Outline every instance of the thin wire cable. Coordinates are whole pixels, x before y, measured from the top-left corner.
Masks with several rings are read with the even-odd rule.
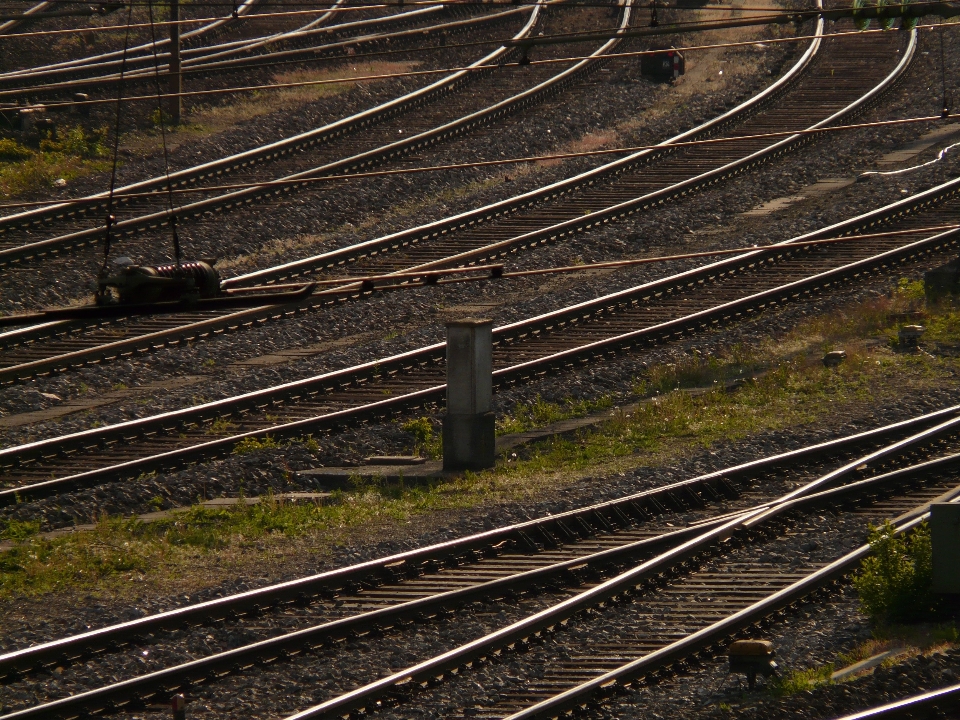
[[[214,16],[176,21],[180,25],[192,25],[233,19],[244,22],[329,13],[347,13],[394,7],[408,9],[412,6],[435,6],[478,5],[479,3],[442,2],[438,0],[427,2],[394,2],[371,5],[309,10],[269,13],[257,13],[233,18],[232,14],[223,16]],[[124,25],[103,26],[9,33],[4,35],[4,39],[50,36],[55,35],[109,32],[125,29]],[[670,11],[702,11],[729,12],[729,7],[708,7],[694,8],[672,7]],[[614,7],[604,3],[588,4],[576,3],[564,3],[555,7],[562,9],[573,9],[585,7]],[[743,8],[742,12],[751,13],[756,12],[783,13],[783,8]],[[130,28],[140,29],[149,27],[149,23],[133,23]],[[163,21],[156,24],[160,28],[174,24],[169,21]],[[529,7],[535,4],[522,2],[515,7]],[[910,7],[920,7],[926,3],[912,3]],[[489,7],[485,2],[482,6]]]
[[[274,67],[284,64],[302,64],[309,60],[326,61],[344,59],[340,57],[299,58],[285,61],[270,60],[271,57],[292,52],[306,54],[325,47],[321,45],[290,50],[279,50],[259,55],[257,61],[243,64],[243,70],[267,67]],[[606,40],[621,35],[620,29],[615,27],[605,27],[596,30],[538,36],[536,42],[541,43],[545,41],[561,39],[575,43],[580,36],[595,36],[601,33]],[[433,47],[418,48],[417,52],[440,51],[517,43],[513,38],[495,38],[488,40],[479,40],[446,44]],[[395,49],[351,54],[347,59],[352,62],[371,57],[379,57],[412,53],[410,48]],[[69,85],[90,84],[88,80],[19,87],[15,91],[20,94],[32,91],[45,91]],[[671,29],[679,30],[702,24],[698,21],[672,23],[663,30],[668,35]],[[199,74],[210,73],[209,69],[202,66],[184,69],[184,74]],[[782,17],[783,13],[776,15],[759,15],[749,19],[762,20],[769,18]],[[346,39],[330,45],[333,46],[355,43],[355,40]],[[23,70],[21,77],[30,78],[29,70]],[[411,31],[402,31],[408,33],[429,30],[429,27]],[[209,50],[215,50],[217,46],[212,46]],[[334,27],[319,32],[327,32]]]
[[[570,63],[594,58],[590,56],[567,56],[563,57],[530,61],[526,63],[515,62],[490,65],[456,66],[444,68],[418,71],[407,71],[317,80],[242,86],[182,92],[177,94],[167,93],[164,97],[196,97],[292,88],[419,77],[458,72],[479,72],[494,69]],[[817,36],[811,35],[782,38],[691,46],[683,46],[674,48],[682,52],[750,46],[770,45],[808,40],[818,37],[822,39],[841,39],[853,36],[865,36],[872,33],[890,32],[882,30],[836,32]],[[89,100],[44,104],[45,108],[66,106],[75,107],[97,105],[114,102],[106,99]],[[620,59],[662,53],[659,49],[606,54],[603,59]],[[124,97],[125,102],[153,101],[156,97],[152,94]],[[33,88],[26,88],[21,91],[50,89],[40,86]],[[344,60],[353,61],[353,57],[345,57]],[[40,107],[34,104],[26,107]]]
[[[129,39],[129,29],[125,34],[117,101],[114,135],[114,150],[107,206],[106,227],[104,249],[104,257],[102,270],[106,272],[111,242],[111,230],[115,218],[113,214],[114,198],[118,163],[121,114],[121,102],[123,98],[123,80],[126,67],[126,55]],[[128,11],[128,21],[132,19],[132,4]]]
[[[944,117],[949,116],[949,105],[947,95],[947,89],[945,65],[944,36],[944,30],[942,18],[939,23],[940,47],[940,60],[942,76],[942,113]]]
[[[419,278],[426,278],[429,284],[446,284],[442,281],[434,283],[428,279],[452,275],[496,271],[494,278],[520,278],[553,274],[578,273],[601,270],[609,270],[681,260],[697,259],[783,249],[790,250],[800,250],[827,245],[842,244],[860,241],[929,233],[940,233],[960,229],[960,225],[949,224],[828,238],[797,242],[793,241],[704,251],[566,266],[555,266],[537,269],[505,271],[502,264],[481,265],[435,270],[401,272],[378,275],[356,276],[345,276],[327,279],[311,280],[310,283],[318,287],[351,285]],[[253,288],[230,289],[236,291],[244,290],[249,291]],[[488,278],[470,278],[476,280]]]
[[[179,268],[181,262],[181,249],[176,220],[177,215],[174,211],[174,198],[170,176],[169,158],[164,117],[163,103],[161,98],[160,67],[157,50],[155,30],[153,24],[153,0],[150,1],[149,12],[151,23],[150,27],[155,71],[154,75],[157,93],[158,107],[158,116],[161,134],[168,203],[170,214],[170,223],[176,264]]]
[[[891,176],[909,173],[925,167],[933,165],[941,161],[952,148],[960,147],[960,143],[954,143],[945,147],[939,151],[936,157],[924,163],[892,171],[869,171],[861,173],[861,176],[871,176],[875,175],[882,176]]]
[[[635,153],[647,150],[682,148],[801,135],[813,135],[912,124],[942,121],[942,116],[936,115],[824,127],[810,130],[794,130],[685,141],[653,145],[632,146],[566,153],[561,153],[452,164],[403,168],[324,176],[291,180],[274,180],[255,183],[237,183],[202,187],[174,188],[169,191],[178,195],[262,188],[311,185],[317,183],[337,182],[413,174],[533,163]],[[51,201],[0,203],[0,209],[39,207],[52,205]],[[54,201],[58,205],[64,203],[101,203],[102,199],[93,196]],[[116,198],[131,199],[156,196],[156,192],[118,193]],[[954,119],[960,115],[950,115]]]

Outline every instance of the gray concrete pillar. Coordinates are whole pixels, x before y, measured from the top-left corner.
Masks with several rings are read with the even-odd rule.
[[[447,413],[443,420],[443,470],[474,470],[493,467],[495,463],[495,414],[491,411],[492,391],[492,320],[467,318],[447,324]]]
[[[938,593],[960,594],[960,503],[933,503],[931,507],[930,526],[931,532],[933,575],[932,590]]]

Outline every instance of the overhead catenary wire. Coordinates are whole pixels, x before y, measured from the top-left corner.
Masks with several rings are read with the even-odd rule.
[[[787,242],[675,254],[623,260],[511,271],[505,270],[503,264],[490,264],[438,270],[402,272],[378,275],[360,276],[344,276],[322,280],[310,280],[316,287],[365,284],[366,289],[388,289],[376,286],[376,282],[421,279],[427,284],[443,284],[467,279],[472,280],[521,278],[554,274],[564,274],[619,269],[643,265],[783,249],[795,250],[828,245],[924,233],[940,233],[953,230],[960,230],[960,224],[947,224],[814,240],[799,242]],[[486,273],[485,276],[459,279],[456,275]],[[315,294],[323,294],[322,290]]]
[[[391,169],[322,176],[292,180],[275,180],[247,183],[237,183],[185,188],[171,188],[168,183],[164,191],[177,195],[196,194],[257,188],[267,189],[272,187],[299,186],[321,183],[337,182],[435,172],[503,166],[634,153],[649,150],[681,149],[700,146],[800,135],[823,135],[840,132],[881,128],[902,125],[940,122],[958,118],[960,113],[945,117],[941,115],[925,116],[823,127],[814,129],[782,131],[647,145],[628,146],[595,150],[548,154],[450,164]],[[41,207],[55,203],[101,203],[103,198],[91,197],[80,197],[47,201],[33,201],[0,203],[0,209]],[[156,192],[116,193],[115,199],[134,199],[158,196]],[[862,174],[892,174],[897,171],[889,173],[866,173]],[[934,160],[917,167],[933,164]]]
[[[114,144],[111,174],[106,214],[106,229],[104,245],[104,251],[103,270],[106,271],[111,243],[111,231],[114,218],[113,212],[114,196],[118,166],[121,112],[123,91],[123,80],[126,67],[127,51],[130,36],[129,29],[125,34],[116,107],[114,134]],[[132,5],[128,11],[128,23],[132,18]]]
[[[960,230],[960,225],[940,225],[858,235],[852,235],[800,242],[788,242],[614,261],[523,270],[506,271],[502,264],[489,264],[437,270],[401,272],[381,275],[350,276],[299,283],[238,288],[227,290],[227,298],[245,298],[244,305],[279,304],[302,301],[311,296],[338,297],[378,291],[407,290],[422,287],[491,280],[514,279],[555,274],[564,274],[614,270],[649,264],[785,249],[790,250],[804,250],[818,246],[931,232],[938,233]],[[196,306],[173,307],[171,303],[161,303],[152,308],[150,304],[125,307],[121,305],[83,306],[19,315],[0,315],[0,325],[11,325],[44,321],[50,318],[64,319],[65,314],[76,313],[86,319],[95,319],[97,310],[103,311],[104,316],[116,317],[125,313],[134,314],[154,313],[173,314],[183,311],[194,312]],[[285,299],[281,296],[260,300],[256,293],[295,290]]]
[[[512,62],[507,63],[449,67],[426,70],[412,70],[347,77],[239,86],[164,94],[163,98],[212,96],[238,93],[363,82],[373,82],[383,80],[421,77],[458,72],[479,72],[496,69],[570,63],[582,61],[592,57],[576,55],[557,58]],[[865,35],[875,33],[890,32],[883,30],[831,32],[817,36],[809,35],[780,38],[677,47],[682,52],[750,46],[770,45],[803,41],[815,38],[826,39]],[[25,109],[42,107],[48,109],[100,105],[115,102],[109,99],[90,99],[81,101],[25,105],[18,109]],[[604,59],[617,59],[657,54],[663,50],[643,50],[606,54]],[[156,99],[155,94],[127,96],[123,102],[152,101]],[[17,92],[40,91],[50,89],[43,86],[18,89]],[[960,24],[960,22],[943,23],[947,26]],[[343,57],[350,62],[356,61],[354,57]],[[924,28],[936,30],[936,26],[920,26]]]
[[[169,211],[171,216],[170,224],[176,264],[179,268],[181,261],[181,248],[174,206],[174,197],[172,185],[170,178],[170,167],[165,124],[160,79],[160,64],[157,51],[157,43],[153,22],[154,18],[153,11],[153,0],[151,0],[149,6],[149,13],[151,24],[150,28],[154,62],[154,75],[158,104],[157,109],[160,127],[166,184]]]
[[[301,65],[314,62],[346,61],[350,63],[357,63],[366,59],[409,54],[414,51],[410,48],[400,48],[351,53],[347,56],[323,56],[282,60],[273,59],[277,54],[281,55],[289,52],[306,53],[325,47],[321,45],[291,50],[279,50],[258,55],[256,61],[244,62],[241,67],[245,71],[264,68],[275,69],[284,65]],[[487,40],[478,40],[450,43],[416,48],[417,53],[448,51],[476,47],[510,45],[516,42],[511,38],[495,38]],[[44,85],[22,86],[5,93],[26,94],[32,92],[48,92],[73,84],[72,80],[62,85]],[[684,51],[689,50],[720,48],[742,44],[755,44],[760,41],[742,43],[701,45],[676,48]],[[549,39],[562,37],[568,39],[571,43],[576,42],[579,35],[594,35],[599,31],[582,31],[577,33],[566,33],[562,35],[547,35],[541,37]],[[183,75],[196,75],[209,74],[210,69],[201,65],[193,68],[185,68],[181,71]],[[351,46],[363,42],[367,39],[353,40],[348,39],[331,43],[328,47]],[[65,107],[79,105],[79,101],[73,102],[53,102],[49,105]],[[611,37],[619,34],[614,28],[601,29],[601,33],[609,32]],[[581,61],[584,57],[573,57],[559,60]],[[321,31],[328,32],[336,29],[336,25]],[[621,57],[615,54],[609,54],[604,57]],[[656,51],[639,51],[639,55]],[[799,39],[808,39],[808,35]],[[540,63],[523,63],[523,65]]]
[[[465,6],[472,7],[476,6],[491,9],[506,7],[503,3],[449,1],[445,0],[424,0],[408,2],[390,2],[344,7],[336,7],[332,5],[327,8],[290,11],[254,13],[234,18],[239,21],[252,22],[288,17],[305,16],[329,13],[354,13],[377,9],[442,6],[446,7]],[[19,32],[6,34],[4,38],[15,38],[38,37],[56,35],[108,32],[125,29],[125,25],[102,26]],[[156,27],[164,27],[173,24],[186,25],[201,24],[223,20],[233,15],[229,14],[224,16],[212,16],[179,20],[175,22],[163,21],[156,23]],[[601,3],[566,2],[555,7],[566,10],[588,7],[610,8],[616,6],[610,3]],[[671,10],[687,11],[730,12],[730,7],[713,7],[705,6],[698,8],[670,7]],[[747,13],[761,12],[782,13],[784,8],[768,7],[737,8],[740,12]],[[512,7],[534,7],[534,2],[511,3]],[[144,29],[149,27],[149,23],[134,23],[129,26],[133,29]],[[912,6],[921,7],[926,3],[920,2]],[[24,16],[25,20],[35,16]],[[232,4],[222,4],[233,8]]]

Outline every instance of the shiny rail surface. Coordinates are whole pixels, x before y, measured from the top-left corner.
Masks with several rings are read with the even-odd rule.
[[[959,179],[862,216],[794,239],[795,250],[755,251],[494,330],[494,388],[534,381],[548,372],[564,371],[635,348],[644,348],[708,330],[866,278],[873,274],[954,251],[960,241],[960,231],[934,232],[921,230],[933,219],[955,220],[960,208]],[[444,389],[444,344],[440,344],[286,384],[151,417],[0,450],[0,480],[10,488],[0,491],[0,504],[38,497],[227,454],[245,437],[283,438],[334,430],[347,423],[369,421],[442,400]],[[804,246],[803,241],[859,233],[872,230],[863,243]],[[211,441],[205,428],[221,417],[237,425],[239,433]],[[872,231],[882,223],[905,230],[919,226],[917,233],[879,236]],[[268,414],[282,412],[285,423],[268,420]]]
[[[868,453],[898,452],[897,444],[960,416],[960,406],[954,406],[906,420],[779,454],[761,458],[676,483],[575,510],[544,517],[340,569],[165,612],[48,643],[0,655],[0,676],[4,677],[57,663],[67,663],[98,651],[103,646],[120,645],[165,629],[218,621],[223,618],[287,606],[308,597],[314,601],[335,595],[341,597],[349,586],[377,587],[385,582],[396,581],[411,573],[413,578],[448,565],[459,567],[477,562],[488,555],[497,556],[505,548],[518,548],[528,553],[559,547],[581,536],[585,538],[618,528],[630,528],[671,509],[684,509],[736,498],[759,477],[782,472],[819,473],[840,462],[830,482],[842,480],[852,459]]]
[[[265,283],[355,264],[358,272],[389,272],[400,269],[446,267],[474,262],[482,255],[499,257],[539,243],[530,242],[530,231],[544,230],[545,216],[579,189],[589,191],[595,183],[602,183],[637,165],[649,172],[649,164],[660,157],[657,153],[641,152],[561,182],[452,218],[310,258],[228,279],[224,287]],[[299,313],[328,308],[329,301],[319,298],[285,309],[279,317],[274,307],[239,312],[198,314],[191,317],[152,317],[145,322],[62,323],[23,328],[0,335],[0,346],[8,351],[0,355],[0,382],[23,380],[45,373],[56,372],[194,340]],[[783,93],[806,68],[821,44],[815,40],[789,71],[769,88],[720,116],[663,143],[666,163],[671,164],[669,143],[715,134],[748,117]],[[462,126],[524,105],[568,83],[590,67],[585,60],[527,90],[458,121]],[[692,165],[678,183],[665,178],[666,186],[660,190],[661,200],[686,193],[690,176],[703,175]],[[397,149],[436,138],[436,132],[429,130],[401,143],[390,143]],[[574,221],[590,225],[581,213],[573,213]],[[497,225],[505,223],[517,243]],[[609,43],[594,53],[594,57],[609,51]]]
[[[685,546],[731,535],[729,530],[761,517],[769,520],[773,509],[805,503],[809,495],[816,502],[836,503],[838,497],[875,495],[905,479],[955,465],[960,447],[955,437],[960,426],[957,408],[948,408],[928,416],[757,461],[636,495],[365,564],[367,573],[358,573],[360,566],[148,618],[0,656],[0,671],[30,668],[50,661],[63,662],[72,653],[112,646],[161,627],[235,614],[248,606],[264,613],[264,603],[297,597],[300,605],[319,594],[323,603],[335,598],[345,609],[335,619],[182,665],[168,668],[6,716],[21,718],[89,712],[160,700],[166,694],[264,662],[322,648],[362,631],[397,632],[409,621],[429,622],[445,610],[503,596],[585,586],[589,589],[572,599],[577,606],[607,597],[608,583],[631,573],[649,574],[654,568],[659,574],[690,558]],[[661,531],[649,526],[664,509],[711,506],[719,502],[725,512],[708,514],[685,529]],[[778,499],[763,491],[762,479],[777,468],[790,468],[793,475],[815,478]],[[354,589],[335,591],[330,586],[318,592],[321,579]],[[882,443],[862,455],[855,450],[878,440]],[[823,461],[836,467],[823,473]],[[366,589],[356,595],[357,583]]]
[[[486,718],[555,718],[589,700],[594,700],[702,651],[710,654],[722,640],[787,607],[849,573],[870,550],[866,544],[830,563],[802,562],[791,570],[766,566],[758,557],[768,535],[779,535],[790,521],[827,508],[862,515],[864,535],[869,523],[894,516],[902,532],[927,517],[930,502],[954,500],[960,495],[956,474],[957,453],[936,460],[920,463],[843,486],[821,491],[816,480],[807,487],[810,492],[741,515],[555,605],[473,641],[290,716],[289,720],[345,717],[352,713],[374,714],[384,700],[392,706],[415,703],[415,698],[455,673],[467,676],[477,663],[509,650],[521,650],[539,644],[555,646],[560,661],[545,666],[543,676],[529,679],[520,692],[505,695],[490,707],[471,707],[471,716]],[[563,623],[590,609],[599,610],[600,621],[605,623],[613,605],[637,606],[635,623],[619,631],[623,641],[584,648],[579,634],[565,643]],[[887,498],[876,503],[874,492],[883,487]],[[643,604],[657,602],[655,610]],[[664,571],[675,577],[662,578]]]
[[[335,142],[350,144],[352,135],[446,97],[492,71],[474,72],[455,71],[423,87],[364,111],[303,133],[223,158],[179,171],[117,188],[116,192],[156,192],[156,196],[115,202],[117,238],[149,228],[164,226],[169,220],[170,212],[159,210],[166,187],[182,188],[223,183],[225,177],[241,182],[276,178],[276,168],[305,172],[317,154],[328,162],[345,157]],[[102,192],[87,197],[104,200],[103,204],[68,201],[0,217],[0,267],[67,251],[102,239],[104,232],[100,219],[91,217],[105,210],[108,193]],[[516,37],[521,38],[534,29],[542,14],[542,2],[537,5],[511,9],[469,20],[453,21],[432,27],[432,33],[443,29],[452,32],[481,25],[527,18]],[[177,217],[186,218],[214,209],[223,210],[277,194],[275,190],[243,193],[226,193],[176,210]],[[487,65],[515,53],[515,49],[500,47],[470,65]],[[51,232],[61,234],[37,240],[33,239]],[[98,224],[89,228],[90,219]]]
[[[245,327],[255,317],[271,317],[274,313],[260,308],[252,315],[234,312],[199,312],[187,315],[161,316],[121,323],[103,321],[91,323],[65,322],[35,326],[0,334],[0,346],[8,351],[0,356],[0,382],[18,380],[91,362],[99,362],[128,353],[157,348],[168,342],[179,343],[202,328],[205,334],[234,326]],[[437,107],[420,113],[414,126],[408,118],[399,117],[378,125],[366,139],[353,139],[345,150],[363,151],[327,166],[334,173],[334,166],[354,166],[396,160],[408,152],[479,128],[513,113],[546,100],[598,68],[605,55],[618,45],[616,37],[594,50],[588,58],[559,71],[545,67],[504,79],[494,76],[475,82],[472,96],[445,101]],[[630,6],[627,2],[621,17],[621,29],[629,26]],[[327,307],[323,300],[298,308],[301,312],[311,307]],[[345,149],[338,145],[330,150],[331,154]],[[398,129],[405,132],[402,140],[397,140]],[[117,328],[122,328],[123,338],[117,338]],[[367,247],[358,252],[368,253]]]

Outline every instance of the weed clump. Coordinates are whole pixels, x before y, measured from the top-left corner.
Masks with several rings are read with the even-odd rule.
[[[24,146],[12,139],[6,138],[0,139],[0,161],[9,162],[14,162],[27,159],[32,156],[33,152],[28,148]]]
[[[547,402],[538,395],[532,403],[517,403],[512,414],[499,418],[497,424],[497,434],[501,435],[522,432],[554,423],[563,420],[587,415],[595,411],[612,407],[613,403],[612,397],[606,395],[594,400],[580,400],[569,398],[561,403]]]
[[[780,676],[772,678],[768,686],[769,690],[774,696],[781,697],[793,695],[819,686],[831,684],[831,677],[835,667],[832,662],[818,667],[792,671]]]
[[[881,526],[870,528],[869,541],[872,553],[862,563],[860,571],[853,577],[853,584],[858,593],[863,611],[879,624],[926,619],[935,609],[935,599],[931,590],[932,574],[932,549],[929,526],[924,522],[908,535],[897,535],[894,526],[888,521]]]
[[[261,438],[249,437],[243,439],[236,444],[233,450],[233,455],[241,455],[264,450],[278,449],[282,446],[273,438],[268,435]]]
[[[88,131],[79,126],[61,129],[56,136],[50,135],[41,139],[36,150],[8,138],[0,139],[0,195],[13,195],[25,192],[34,192],[52,187],[59,180],[70,180],[90,173],[107,169],[109,166],[105,159],[109,155],[106,127]]]
[[[414,442],[413,454],[423,455],[429,458],[435,459],[442,457],[442,436],[436,433],[433,424],[427,416],[406,421],[401,427],[402,431],[412,434]]]

